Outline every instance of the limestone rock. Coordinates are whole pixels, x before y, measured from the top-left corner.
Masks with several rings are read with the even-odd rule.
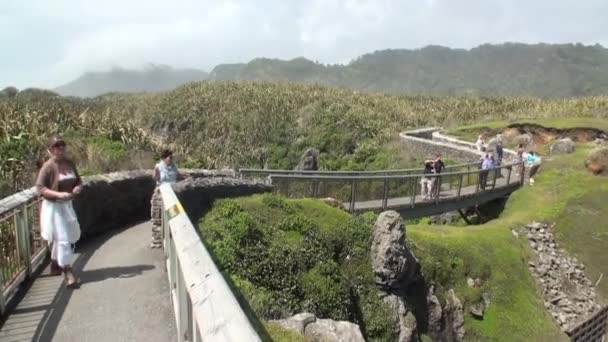
[[[584,267],[575,258],[568,256],[564,249],[559,249],[552,232],[552,226],[537,222],[526,225],[528,231],[530,243],[538,259],[536,263],[529,263],[529,270],[540,284],[544,298],[544,306],[564,330],[596,310],[597,304],[595,300],[596,296],[591,281],[585,276],[583,271]]]
[[[420,274],[418,262],[405,245],[406,235],[402,217],[395,211],[386,211],[380,214],[374,226],[371,250],[372,267],[375,275],[375,281],[379,288],[384,291],[397,291],[406,289],[408,285],[416,281]]]
[[[417,341],[417,321],[413,314],[407,307],[403,299],[394,295],[389,295],[383,298],[384,303],[386,304],[393,316],[391,321],[396,322],[395,331],[398,337],[397,342],[410,342]]]
[[[428,318],[428,330],[431,336],[433,336],[438,339],[442,331],[442,324],[443,310],[440,303],[438,299],[434,293],[434,288],[432,285],[429,289],[427,296]]]
[[[285,329],[292,330],[304,335],[306,326],[316,321],[315,315],[311,313],[300,313],[286,319],[274,320],[270,321],[280,326]]]
[[[103,175],[91,176],[84,179],[83,191],[74,201],[74,208],[77,214],[82,233],[81,238],[89,237],[113,228],[125,226],[132,223],[150,218],[150,203],[155,184],[151,176],[151,171],[143,170],[135,170],[137,171],[117,172]]]
[[[575,143],[569,138],[566,138],[555,141],[550,147],[550,152],[552,155],[561,154],[566,154],[574,152],[575,148]]]
[[[470,306],[470,312],[474,318],[478,319],[483,320],[483,317],[485,309],[485,306],[482,301],[481,303],[476,303]]]
[[[315,322],[308,324],[305,328],[305,337],[312,342],[365,342],[361,332],[359,326],[353,323],[344,321],[336,321],[328,319],[319,319]]]
[[[516,145],[523,144],[525,148],[526,145],[527,146],[532,143],[532,137],[528,134],[521,134],[521,135],[514,137],[514,139],[513,140]]]
[[[585,167],[591,172],[596,175],[608,173],[608,147],[603,146],[594,149],[590,154],[587,159],[585,163]]]
[[[318,170],[319,166],[319,151],[314,148],[308,148],[303,154],[300,159],[300,163],[296,166],[296,170],[303,171],[313,171]]]
[[[432,224],[441,225],[445,225],[453,223],[457,221],[460,217],[458,213],[456,212],[447,212],[439,215],[435,215],[430,217],[430,223]]]
[[[496,147],[499,141],[500,141],[498,137],[494,137],[496,138],[492,138],[487,144],[486,149],[487,152],[494,152],[496,151]]]
[[[444,315],[443,320],[444,322],[446,340],[458,341],[462,341],[465,335],[464,320],[464,311],[462,303],[455,294],[454,290],[450,289],[447,294],[446,303],[444,310]]]

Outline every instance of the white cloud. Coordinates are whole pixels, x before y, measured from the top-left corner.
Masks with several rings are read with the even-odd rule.
[[[345,62],[363,53],[386,48],[416,48],[431,44],[469,48],[485,43],[498,43],[506,41],[539,42],[559,42],[608,43],[608,1],[602,0],[387,0],[291,0],[235,0],[229,1],[167,0],[108,0],[102,1],[70,0],[1,0],[0,5],[0,22],[5,24],[0,32],[0,87],[9,84],[52,87],[68,81],[88,70],[106,70],[115,65],[131,68],[142,67],[148,63],[166,64],[178,67],[195,67],[209,69],[220,63],[245,62],[255,57],[290,58],[301,56],[327,63]]]

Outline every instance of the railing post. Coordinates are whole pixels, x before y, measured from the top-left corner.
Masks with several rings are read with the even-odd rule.
[[[384,178],[383,183],[383,195],[382,206],[382,210],[386,210],[387,206],[388,198],[388,179],[386,178]]]
[[[18,233],[18,239],[20,243],[20,258],[25,266],[26,268],[26,275],[28,279],[31,274],[32,269],[31,264],[31,256],[30,235],[28,221],[27,208],[27,204],[22,204],[21,207],[16,215],[19,224],[16,228]]]
[[[318,195],[319,180],[314,180],[313,178],[312,183],[312,197],[317,199]]]
[[[508,166],[508,173],[506,183],[506,185],[509,185],[512,171],[512,166]]]
[[[497,176],[498,178],[498,173],[500,170],[499,168],[495,168],[494,171],[494,176],[492,184],[492,189],[495,189],[496,182]]]
[[[525,177],[525,163],[526,162],[522,161],[520,167],[521,172],[520,179],[520,186],[522,186],[524,185]]]
[[[460,174],[459,178],[457,194],[457,198],[459,199],[461,195],[462,184],[463,182],[464,175],[462,174]]]
[[[415,205],[415,203],[417,188],[417,177],[414,177],[413,179],[412,190],[411,201],[411,205],[412,209]]]
[[[4,280],[1,274],[0,275],[0,316],[3,317],[4,317],[6,308],[6,305],[4,295]]]
[[[437,204],[439,201],[439,197],[440,197],[442,181],[441,178],[442,178],[441,176],[437,176],[436,179],[437,187],[436,185],[436,190],[435,203]]]
[[[353,179],[351,183],[351,199],[349,209],[350,212],[354,212],[355,208],[356,196],[356,179]]]
[[[470,185],[471,183],[470,165],[467,165],[467,184]]]

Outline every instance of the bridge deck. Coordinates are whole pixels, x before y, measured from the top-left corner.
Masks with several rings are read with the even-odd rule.
[[[451,202],[458,199],[458,188],[442,189],[439,198],[437,205],[435,205],[435,200],[424,200],[420,194],[417,194],[415,198],[414,207],[432,205],[436,207],[433,211],[441,212],[445,211],[441,205],[446,202]],[[477,185],[466,186],[461,188],[460,198],[478,196],[482,202],[492,198],[490,189],[492,188],[492,182],[490,179],[487,184],[485,194],[480,188],[478,193]],[[412,208],[412,195],[405,197],[396,197],[388,198],[387,203],[387,208],[407,212],[409,208]],[[355,211],[378,210],[382,208],[382,199],[376,200],[360,201],[355,202]],[[506,177],[496,178],[495,188],[503,187],[507,186]],[[343,203],[344,209],[348,209],[349,203]]]
[[[130,341],[165,342],[176,341],[175,321],[169,295],[168,284],[164,269],[164,256],[162,250],[151,250],[148,246],[151,228],[148,222],[133,227],[111,232],[77,246],[78,257],[74,267],[82,284],[79,290],[66,290],[62,285],[62,277],[48,277],[48,269],[35,279],[31,287],[0,329],[0,342],[27,341],[58,341],[62,342],[105,341],[111,342]]]

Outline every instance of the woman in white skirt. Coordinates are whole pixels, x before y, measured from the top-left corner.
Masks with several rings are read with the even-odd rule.
[[[52,245],[51,256],[52,263],[51,267],[64,273],[67,288],[71,288],[76,286],[78,282],[73,272],[72,267],[74,256],[72,245],[78,241],[81,233],[80,228],[71,200],[82,191],[82,182],[74,163],[65,157],[66,142],[59,136],[54,136],[49,139],[48,148],[51,158],[43,164],[39,172],[36,184],[37,189],[42,198],[40,214],[41,236]]]

